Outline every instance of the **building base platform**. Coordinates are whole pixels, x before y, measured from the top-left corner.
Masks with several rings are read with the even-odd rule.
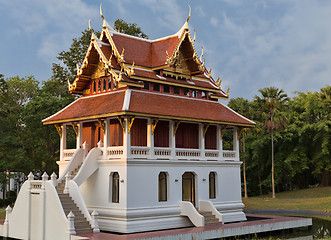
[[[302,227],[312,227],[312,219],[308,218],[277,216],[246,214],[248,221],[216,225],[214,226],[196,227],[192,227],[176,229],[164,230],[148,232],[128,234],[107,233],[105,232],[89,234],[81,234],[72,236],[72,239],[106,240],[131,240],[135,239],[162,240],[177,240],[179,239],[184,240],[217,239],[229,237],[256,234],[275,231],[292,229]]]

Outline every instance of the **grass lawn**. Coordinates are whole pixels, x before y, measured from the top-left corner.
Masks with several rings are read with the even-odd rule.
[[[276,194],[276,199],[272,199],[271,195],[266,195],[254,197],[242,198],[245,205],[245,209],[284,209],[307,210],[331,211],[331,187],[318,187],[314,188],[291,191],[279,193]]]

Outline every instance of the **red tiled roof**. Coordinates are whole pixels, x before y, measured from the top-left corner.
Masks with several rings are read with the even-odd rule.
[[[194,121],[200,121],[226,123],[237,125],[254,126],[253,122],[241,116],[219,102],[207,100],[196,99],[171,95],[153,93],[145,91],[135,90],[128,90],[96,95],[92,97],[83,97],[77,100],[59,112],[48,118],[43,120],[44,124],[50,124],[88,119],[94,119],[108,116],[112,114],[125,114],[140,115],[174,119],[182,119]],[[128,109],[123,109],[125,106],[129,106]],[[129,93],[130,97],[125,98]],[[130,101],[128,104],[123,101]]]
[[[134,60],[136,65],[153,68],[154,67],[162,66],[166,64],[166,51],[168,52],[169,56],[171,56],[179,40],[178,36],[171,36],[167,38],[158,40],[152,41],[136,38],[134,38],[131,36],[114,33],[112,37],[113,40],[120,54],[124,48],[124,58],[126,63],[132,64]]]
[[[117,92],[111,92],[104,94],[94,95],[87,97],[82,97],[78,99],[60,111],[49,117],[43,120],[43,124],[48,124],[57,121],[66,122],[70,121],[74,121],[74,119],[78,119],[83,117],[87,118],[95,116],[99,116],[105,114],[120,112],[122,109],[124,99],[125,91],[119,91]]]

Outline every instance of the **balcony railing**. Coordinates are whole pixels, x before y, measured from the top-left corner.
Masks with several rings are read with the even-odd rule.
[[[69,161],[74,154],[76,150],[77,149],[67,149],[63,150],[63,160],[65,161]]]
[[[151,149],[150,147],[146,147],[132,146],[128,152],[128,157],[132,158],[141,159],[168,159],[189,160],[193,160],[198,161],[196,160],[219,161],[217,160],[236,161],[236,152],[228,150],[223,150],[221,155],[219,150],[213,150],[207,149],[203,151],[199,149],[189,149],[177,148],[173,150],[169,148],[164,148],[156,147]],[[124,146],[120,146],[116,147],[107,147],[107,159],[119,159],[124,157]]]

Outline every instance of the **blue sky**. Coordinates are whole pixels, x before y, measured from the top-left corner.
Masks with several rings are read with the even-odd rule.
[[[241,97],[251,99],[258,93],[258,89],[270,86],[274,86],[284,89],[291,97],[293,91],[317,91],[331,82],[331,1],[307,0],[217,0],[195,1],[169,0],[103,0],[103,13],[107,21],[112,25],[117,18],[121,18],[130,23],[137,23],[151,39],[155,39],[176,33],[184,23],[188,15],[188,2],[192,8],[192,14],[189,25],[192,36],[195,28],[197,35],[195,46],[199,54],[203,45],[207,68],[212,67],[212,75],[216,80],[219,75],[222,79],[222,87],[226,90],[230,86],[230,98]],[[0,0],[0,41],[1,45],[0,64],[0,73],[6,77],[34,75],[39,82],[50,78],[52,62],[56,62],[56,56],[60,51],[68,49],[74,37],[79,37],[81,31],[88,27],[88,21],[91,17],[91,26],[96,30],[101,30],[102,20],[99,15],[99,6],[102,1],[69,0]]]

